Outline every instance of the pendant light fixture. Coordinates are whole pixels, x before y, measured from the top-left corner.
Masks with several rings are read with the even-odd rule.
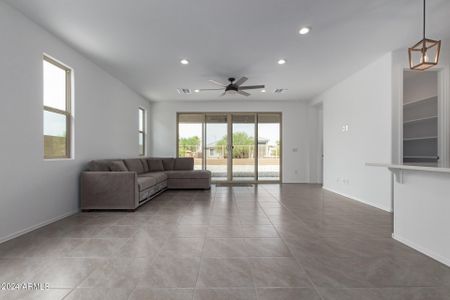
[[[430,68],[438,64],[439,60],[441,41],[434,40],[426,38],[425,34],[426,18],[426,4],[425,0],[423,0],[423,39],[417,43],[412,47],[408,49],[410,69],[415,70],[420,70],[422,71]]]

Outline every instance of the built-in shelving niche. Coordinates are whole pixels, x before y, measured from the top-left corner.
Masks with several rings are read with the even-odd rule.
[[[437,74],[434,72],[413,72],[405,71],[404,82],[403,123],[403,163],[413,165],[437,166],[439,158],[438,153],[438,106],[437,87]]]

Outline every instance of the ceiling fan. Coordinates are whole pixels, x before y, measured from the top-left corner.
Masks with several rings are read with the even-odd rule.
[[[231,94],[239,94],[244,96],[248,96],[252,95],[244,90],[257,89],[264,89],[266,85],[261,85],[243,86],[242,84],[248,80],[248,78],[246,77],[242,77],[236,81],[236,79],[234,78],[228,78],[229,84],[225,84],[212,80],[208,80],[212,83],[216,85],[221,86],[221,88],[213,89],[203,89],[195,90],[196,92],[211,91],[220,90],[224,90],[224,92],[219,96],[223,96]]]

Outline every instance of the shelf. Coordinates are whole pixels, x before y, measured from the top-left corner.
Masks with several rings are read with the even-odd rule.
[[[403,106],[406,106],[414,104],[421,102],[422,102],[434,99],[437,100],[437,95],[435,96],[429,97],[422,99],[411,101],[413,102],[404,103]]]
[[[412,141],[423,140],[436,139],[439,137],[435,136],[427,136],[429,137],[424,137],[408,138],[404,138],[403,141]]]
[[[422,118],[406,121],[404,121],[404,124],[416,123],[417,122],[425,121],[433,119],[437,119],[439,117],[437,116],[432,116],[430,117]]]
[[[436,159],[437,161],[438,157],[439,156],[404,156],[403,159]]]
[[[446,173],[450,173],[450,168],[433,167],[415,166],[400,164],[394,165],[396,164],[378,163],[366,163],[366,166],[379,167],[386,167],[391,170],[405,170],[418,171],[429,172]]]

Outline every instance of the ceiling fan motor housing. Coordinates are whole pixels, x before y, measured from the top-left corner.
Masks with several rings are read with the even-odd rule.
[[[235,82],[235,78],[231,77],[227,79],[231,82],[230,83],[225,89],[225,92],[231,94],[233,94],[237,92],[238,91],[238,87],[232,83]]]

